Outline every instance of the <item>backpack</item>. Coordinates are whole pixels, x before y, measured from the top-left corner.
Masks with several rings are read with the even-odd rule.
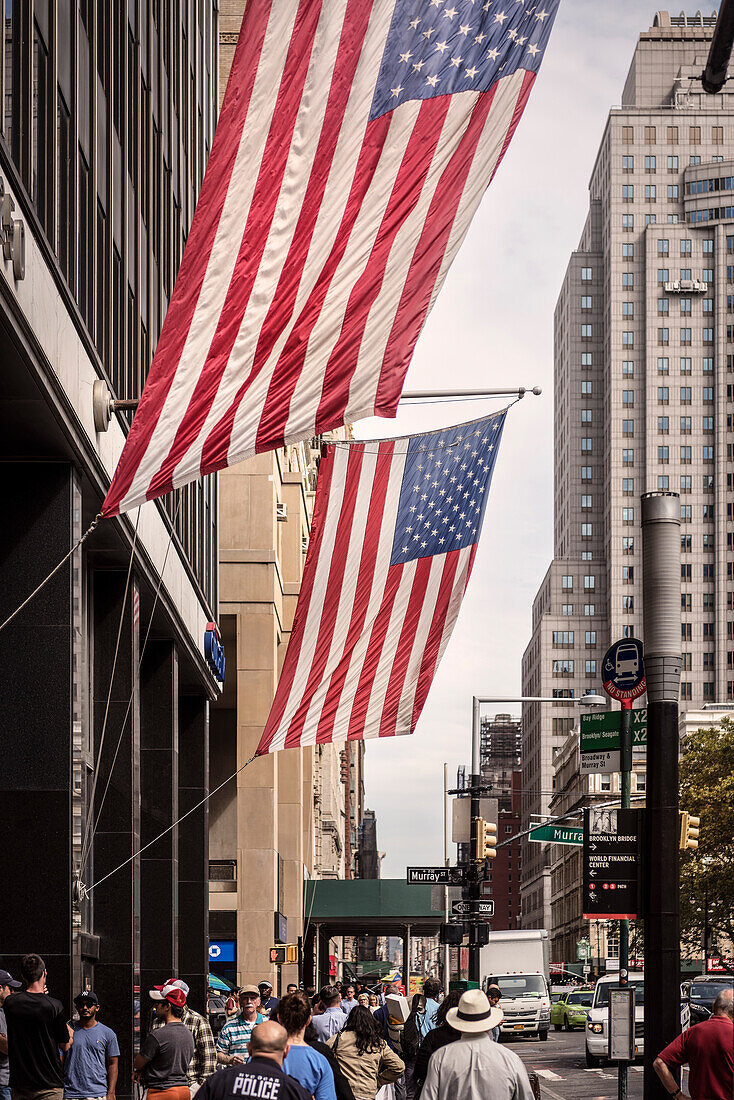
[[[411,1059],[415,1058],[422,1039],[422,1035],[417,1026],[417,1013],[412,1010],[403,1027],[400,1041],[402,1050],[407,1057]]]

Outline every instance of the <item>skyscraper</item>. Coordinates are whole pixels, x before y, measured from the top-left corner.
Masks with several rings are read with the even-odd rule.
[[[488,716],[481,717],[480,732],[480,765],[483,782],[490,787],[489,796],[497,799],[500,810],[511,812],[513,801],[513,775],[521,767],[522,749],[522,731],[520,721],[509,714],[497,714],[493,719]]]
[[[658,11],[651,28],[640,35],[619,106],[610,110],[590,180],[590,206],[578,247],[571,256],[555,311],[555,443],[554,558],[533,602],[532,636],[523,658],[523,693],[569,699],[600,686],[600,662],[610,640],[643,634],[639,497],[648,490],[680,493],[681,553],[682,708],[734,698],[734,444],[727,433],[734,430],[734,163],[729,154],[734,136],[734,92],[706,96],[700,83],[716,16],[674,16]],[[553,757],[579,713],[572,703],[527,706],[523,710],[525,814],[547,813],[553,786]],[[549,926],[549,852],[540,844],[525,845],[522,920],[527,927]]]

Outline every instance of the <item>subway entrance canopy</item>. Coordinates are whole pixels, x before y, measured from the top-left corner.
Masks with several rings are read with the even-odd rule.
[[[424,936],[437,935],[444,916],[443,887],[433,887],[429,885],[408,885],[401,879],[353,879],[349,880],[310,880],[306,882],[304,894],[304,916],[306,924],[318,926],[327,936],[352,935],[404,936],[407,928],[411,936]]]

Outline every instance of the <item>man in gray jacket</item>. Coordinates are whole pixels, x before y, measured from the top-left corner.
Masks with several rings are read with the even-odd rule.
[[[516,1054],[491,1039],[491,1032],[503,1019],[502,1009],[491,1007],[487,997],[481,990],[472,989],[463,994],[457,1008],[448,1010],[445,1023],[461,1034],[460,1039],[434,1052],[430,1059],[420,1100],[453,1100],[460,1096],[462,1100],[533,1100],[533,1094],[525,1068]]]

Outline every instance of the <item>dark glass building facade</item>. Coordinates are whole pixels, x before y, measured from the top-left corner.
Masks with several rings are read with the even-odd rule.
[[[138,853],[207,793],[208,709],[219,688],[204,655],[204,632],[217,613],[217,485],[212,476],[116,520],[105,520],[0,635],[4,828],[0,870],[9,887],[0,922],[0,965],[16,971],[20,955],[38,950],[48,962],[50,990],[67,1004],[81,986],[93,987],[102,999],[104,1020],[119,1033],[122,1055],[118,1093],[130,1093],[130,1061],[150,1011],[146,991],[175,972],[190,982],[194,1007],[204,1008],[207,965],[207,816],[203,807],[150,847]],[[6,618],[66,554],[100,509],[132,415],[116,413],[106,434],[94,431],[92,384],[103,379],[117,399],[139,398],[166,312],[211,146],[217,111],[218,5],[204,0],[3,0],[0,63],[0,470],[7,509],[0,541],[0,622]]]

